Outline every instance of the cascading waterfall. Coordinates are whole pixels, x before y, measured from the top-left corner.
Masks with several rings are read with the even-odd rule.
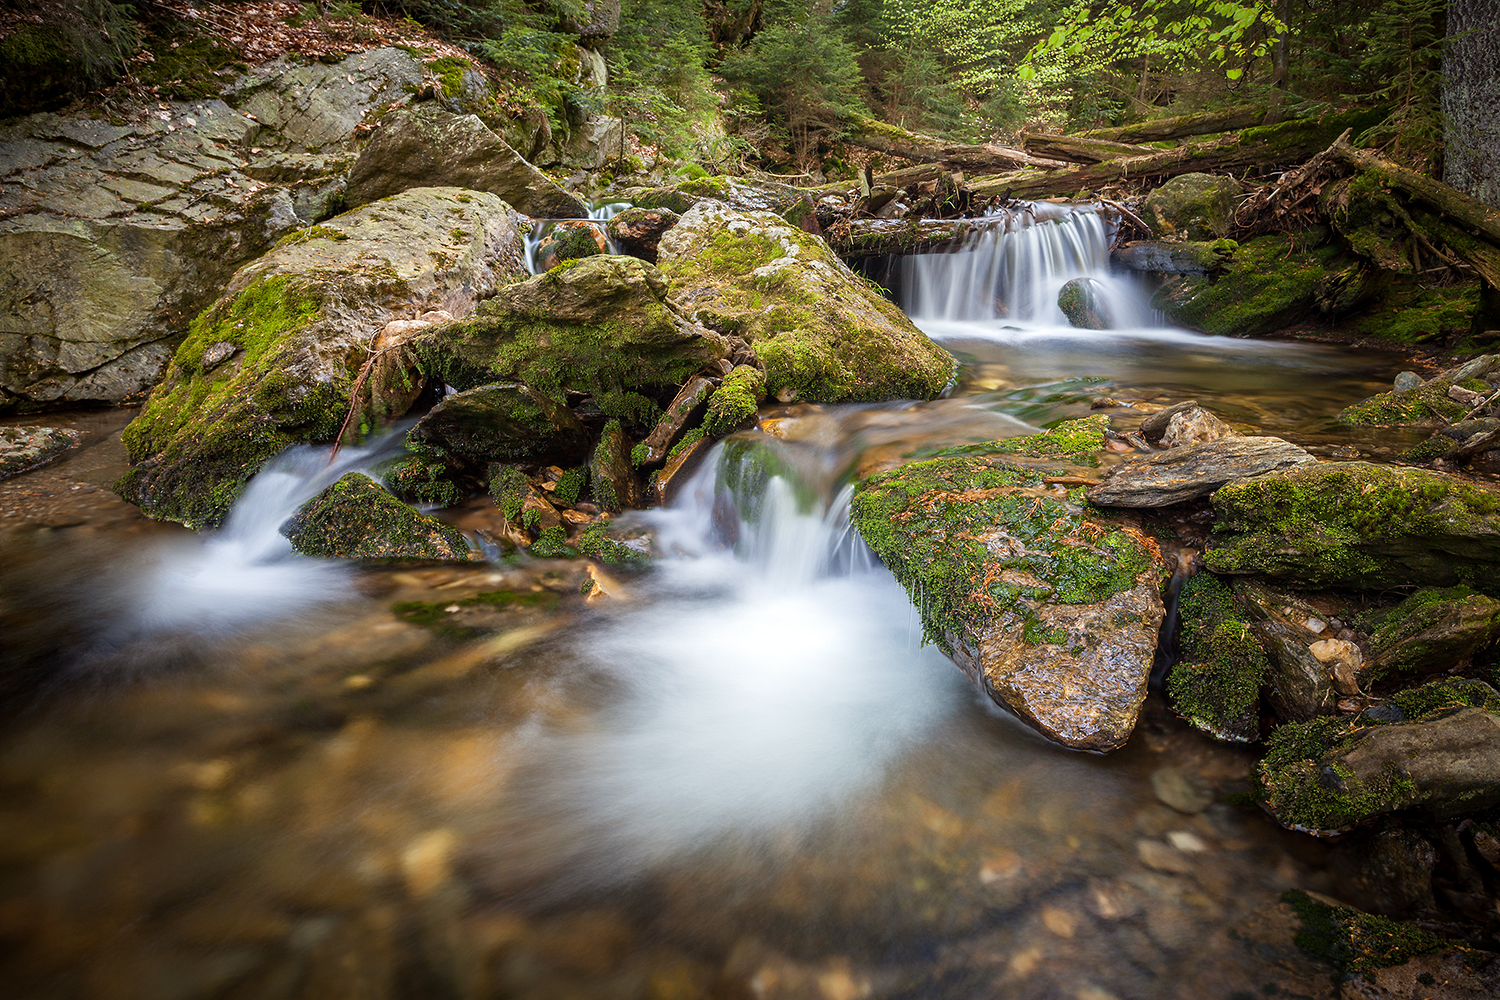
[[[1017,209],[1003,209],[987,217],[991,222],[976,229],[959,248],[904,257],[901,267],[902,306],[916,322],[1003,322],[1008,325],[1052,328],[1069,325],[1057,302],[1059,290],[1072,278],[1086,278],[1097,282],[1096,291],[1105,297],[1117,328],[1153,326],[1151,311],[1133,282],[1110,274],[1109,251],[1114,229],[1096,206],[1069,207],[1030,202]]]
[[[537,249],[548,236],[560,225],[570,225],[587,224],[604,238],[609,253],[619,253],[618,248],[610,237],[604,223],[632,205],[629,201],[605,202],[591,208],[588,218],[570,219],[534,219],[532,227],[525,238],[525,263],[529,273],[534,274],[540,273],[537,257]]]

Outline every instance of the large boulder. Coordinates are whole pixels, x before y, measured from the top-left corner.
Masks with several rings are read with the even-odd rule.
[[[1044,487],[1041,475],[996,457],[943,457],[907,465],[861,482],[852,501],[851,518],[865,541],[901,581],[921,611],[926,637],[940,646],[983,690],[1049,738],[1073,749],[1107,752],[1125,745],[1144,699],[1164,608],[1158,592],[1165,572],[1155,547],[1132,529],[1090,518],[1075,496],[1060,496]]]
[[[1462,582],[1489,593],[1500,587],[1500,492],[1433,471],[1353,462],[1304,464],[1224,486],[1212,495],[1218,524],[1204,563],[1216,573],[1257,574],[1298,580],[1302,586],[1371,589],[1417,585],[1451,586]]]
[[[576,218],[588,216],[588,207],[547,178],[474,115],[456,115],[430,102],[395,111],[385,117],[372,135],[350,172],[346,203],[355,207],[410,188],[439,185],[459,187],[498,195],[522,213],[535,218]]]
[[[486,468],[491,462],[534,462],[544,464],[574,465],[588,456],[591,441],[586,427],[566,406],[526,386],[513,383],[490,384],[446,397],[424,416],[411,431],[410,440],[429,447],[435,447],[465,463]]]
[[[731,354],[727,339],[685,319],[668,305],[666,280],[655,267],[631,256],[599,255],[568,263],[528,280],[504,287],[467,319],[435,329],[416,342],[426,368],[460,390],[498,381],[517,381],[560,400],[568,390],[591,394],[605,413],[639,426],[654,421],[658,398],[670,398],[691,375]]]
[[[842,402],[934,397],[952,381],[956,369],[953,358],[916,328],[900,309],[840,261],[822,240],[766,212],[738,212],[716,203],[704,202],[690,210],[658,243],[658,261],[670,284],[669,301],[686,315],[711,327],[747,339],[765,365],[768,393],[783,401]]]
[[[364,474],[350,472],[307,503],[279,527],[280,533],[290,540],[295,551],[310,556],[382,560],[470,561],[475,555],[462,532],[399,501]]]
[[[1227,237],[1233,227],[1233,212],[1241,193],[1239,184],[1231,177],[1196,173],[1177,175],[1150,192],[1145,200],[1145,217],[1157,234],[1199,241]]]
[[[1180,274],[1168,278],[1153,297],[1151,305],[1163,311],[1168,321],[1209,333],[1233,336],[1261,336],[1288,327],[1330,304],[1325,301],[1330,276],[1338,271],[1342,250],[1335,244],[1316,245],[1315,236],[1307,234],[1293,244],[1290,237],[1275,235],[1259,237],[1238,246],[1226,240],[1214,244],[1223,265],[1215,276]]]
[[[472,311],[476,300],[524,272],[519,216],[496,196],[450,188],[423,188],[407,191],[310,229],[236,273],[222,297],[194,321],[164,380],[123,435],[134,468],[116,485],[121,494],[151,515],[200,528],[219,524],[247,481],[265,461],[292,443],[333,441],[350,411],[354,383],[375,338],[390,320],[438,309],[459,317]],[[367,387],[355,409],[391,412]]]

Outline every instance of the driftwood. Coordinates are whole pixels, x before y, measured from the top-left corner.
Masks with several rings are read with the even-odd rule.
[[[1022,140],[1023,150],[1035,156],[1076,163],[1095,163],[1132,156],[1149,155],[1160,151],[1151,147],[1091,138],[1043,133],[1025,133]]]
[[[1141,143],[1173,140],[1249,128],[1266,122],[1273,109],[1268,105],[1247,105],[1222,110],[1203,112],[1139,122],[1124,126],[1089,130],[1077,133],[1077,137],[1126,143]],[[1282,121],[1305,116],[1289,115],[1282,112]]]
[[[913,132],[868,118],[859,117],[853,121],[851,130],[841,138],[845,143],[923,163],[941,163],[972,173],[992,173],[1024,167],[1050,167],[1065,165],[1060,161],[1043,159],[1012,148],[995,144],[956,144],[935,137]]]
[[[1322,150],[1345,129],[1360,130],[1378,122],[1384,115],[1380,111],[1346,112],[1316,120],[1296,120],[1275,125],[1249,128],[1218,140],[1077,167],[1050,171],[1028,170],[984,178],[969,185],[976,195],[987,197],[1041,198],[1074,195],[1127,179],[1161,179],[1193,172],[1268,172],[1301,163]]]

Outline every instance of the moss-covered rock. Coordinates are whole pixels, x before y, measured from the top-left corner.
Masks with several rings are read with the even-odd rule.
[[[561,517],[544,495],[523,472],[514,466],[495,464],[490,466],[488,492],[506,519],[507,528],[514,532],[513,540],[520,544],[526,544],[544,532],[553,529],[561,530]]]
[[[1251,629],[1234,604],[1229,587],[1210,574],[1200,573],[1187,580],[1179,597],[1180,643],[1181,661],[1173,667],[1167,687],[1175,711],[1196,728],[1220,739],[1236,742],[1249,742],[1259,738],[1258,711],[1260,690],[1270,663]]]
[[[1218,520],[1204,563],[1214,572],[1292,578],[1310,587],[1339,586],[1364,589],[1421,585],[1451,586],[1462,582],[1489,593],[1500,588],[1500,493],[1433,471],[1351,462],[1307,464],[1224,486],[1211,497]]]
[[[1468,393],[1477,393],[1487,397],[1500,388],[1500,355],[1483,355],[1439,374],[1412,388],[1382,393],[1345,408],[1338,416],[1338,421],[1348,424],[1382,426],[1404,425],[1445,427],[1463,418],[1474,406],[1452,397],[1465,394],[1452,392],[1455,386]]]
[[[1180,236],[1189,240],[1204,241],[1227,237],[1233,227],[1234,207],[1241,195],[1239,185],[1231,177],[1198,173],[1177,175],[1150,192],[1145,201],[1145,218],[1159,235]]]
[[[574,220],[554,224],[538,242],[534,251],[534,262],[538,271],[549,270],[567,261],[610,252],[602,224],[589,220]]]
[[[1007,464],[1000,458],[952,457],[916,462],[871,478],[857,488],[850,517],[863,538],[903,584],[921,611],[925,636],[945,650],[990,696],[1051,738],[1068,747],[1105,752],[1120,747],[1130,735],[1145,693],[1163,608],[1158,591],[1164,572],[1155,547],[1131,530],[1089,518],[1076,495],[1064,499],[1045,489],[1037,473]]]
[[[1072,279],[1065,283],[1058,293],[1057,304],[1071,325],[1078,328],[1098,330],[1111,329],[1114,325],[1102,284],[1095,279],[1082,277]]]
[[[409,560],[470,561],[474,555],[462,532],[397,500],[367,476],[359,473],[348,473],[302,507],[279,528],[297,552],[311,556],[380,560]]]
[[[1336,711],[1337,695],[1329,670],[1309,649],[1313,644],[1327,637],[1326,629],[1314,630],[1325,616],[1292,592],[1267,586],[1251,578],[1238,577],[1233,580],[1232,589],[1238,616],[1247,623],[1269,661],[1262,694],[1282,722],[1305,721]]]
[[[474,492],[472,479],[461,461],[450,457],[441,449],[408,440],[405,454],[385,469],[382,480],[387,489],[399,498],[409,503],[445,507],[457,505]]]
[[[1170,321],[1213,334],[1243,337],[1265,335],[1294,324],[1315,311],[1330,275],[1337,271],[1341,248],[1331,243],[1310,249],[1283,236],[1262,236],[1240,245],[1216,277],[1181,275],[1169,279],[1152,299],[1153,306],[1162,310]]]
[[[754,366],[741,365],[734,368],[710,397],[702,426],[707,435],[719,437],[748,426],[754,422],[759,404],[764,400],[766,393],[766,374]]]
[[[778,216],[760,212],[738,212],[717,204],[703,203],[692,209],[659,241],[659,262],[670,284],[669,300],[686,315],[713,328],[748,340],[765,366],[768,393],[784,401],[839,402],[934,397],[953,380],[955,360],[916,328],[897,306],[840,261],[821,238],[790,226]]]
[[[1005,456],[1007,460],[1026,465],[1060,463],[1071,466],[1098,466],[1100,454],[1104,451],[1106,443],[1105,435],[1111,426],[1109,416],[1097,414],[1088,417],[1062,421],[1055,426],[1037,433],[976,443],[945,447],[929,454],[915,456],[925,458]]]
[[[334,440],[351,408],[351,392],[372,340],[389,320],[440,308],[459,316],[503,282],[523,272],[519,216],[495,196],[444,188],[417,188],[323,223],[323,227],[346,238],[320,237],[281,247],[238,271],[222,297],[195,320],[162,381],[123,436],[133,467],[115,488],[151,516],[202,528],[219,524],[250,477],[270,458],[291,444]],[[352,437],[372,430],[367,412],[349,424]],[[369,405],[368,387],[357,410]]]
[[[0,480],[43,466],[79,445],[82,435],[75,429],[36,426],[0,426]]]
[[[591,394],[605,413],[637,426],[655,418],[656,398],[665,398],[700,369],[730,355],[729,343],[720,335],[683,319],[666,302],[667,283],[656,267],[630,256],[600,255],[573,262],[500,290],[468,319],[435,328],[414,342],[425,370],[462,390],[497,381],[518,381],[560,401],[568,390]]]
[[[519,383],[498,383],[481,386],[448,396],[431,409],[410,432],[410,440],[481,468],[492,462],[527,462],[541,464],[575,465],[588,454],[591,441],[587,428],[565,405]]]
[[[675,185],[653,188],[631,188],[622,193],[638,208],[663,209],[684,215],[701,202],[717,203],[739,211],[771,212],[779,215],[799,205],[809,192],[805,189],[768,180],[705,175],[686,180]]]
[[[1414,957],[1445,952],[1465,953],[1471,950],[1464,942],[1445,939],[1414,925],[1314,898],[1302,890],[1290,890],[1281,897],[1293,907],[1301,921],[1301,928],[1294,939],[1297,946],[1309,955],[1328,961],[1345,974],[1357,975],[1408,964]]]
[[[1426,588],[1418,591],[1379,616],[1380,620],[1370,637],[1370,656],[1360,674],[1362,683],[1374,684],[1395,675],[1430,674],[1449,671],[1466,663],[1480,650],[1500,640],[1500,602],[1477,593],[1465,585],[1446,589]]]
[[[591,485],[591,494],[597,506],[604,510],[617,512],[625,508],[645,507],[645,493],[631,461],[631,444],[618,420],[612,420],[607,423],[589,460],[589,478]]]
[[[623,252],[653,263],[657,261],[659,241],[662,235],[676,225],[680,218],[679,214],[669,209],[659,208],[632,207],[610,218],[607,224],[608,235]]]
[[[1395,695],[1385,710],[1284,725],[1271,734],[1257,774],[1266,807],[1283,827],[1318,832],[1340,831],[1381,814],[1421,807],[1444,817],[1500,803],[1500,695],[1482,681],[1441,680]]]

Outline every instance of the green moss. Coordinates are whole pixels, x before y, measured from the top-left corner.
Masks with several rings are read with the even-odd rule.
[[[1471,656],[1500,632],[1500,603],[1476,593],[1466,585],[1446,589],[1426,588],[1419,590],[1394,607],[1369,617],[1365,622],[1371,633],[1370,648],[1377,656],[1364,675],[1372,683],[1392,674],[1410,672],[1436,672]]]
[[[690,429],[668,453],[666,461],[669,461],[680,453],[685,451],[709,434],[705,426]]]
[[[1448,951],[1469,952],[1470,948],[1462,942],[1442,938],[1409,923],[1403,923],[1343,906],[1332,906],[1315,900],[1302,890],[1288,890],[1281,898],[1295,910],[1301,921],[1301,928],[1293,939],[1297,947],[1309,955],[1332,963],[1343,973],[1352,975],[1404,964],[1415,956]]]
[[[1216,278],[1185,278],[1170,282],[1153,298],[1153,305],[1163,310],[1173,321],[1214,334],[1244,337],[1266,335],[1296,323],[1315,309],[1326,277],[1342,250],[1331,244],[1309,250],[1296,247],[1289,236],[1263,236],[1240,245],[1233,258]]]
[[[1500,516],[1500,495],[1473,484],[1428,471],[1355,462],[1317,464],[1265,475],[1225,486],[1212,495],[1217,520],[1213,545],[1205,554],[1205,566],[1216,573],[1254,573],[1295,578],[1310,586],[1348,586],[1371,588],[1457,580],[1486,591],[1500,587],[1493,573],[1493,548],[1486,540],[1495,536],[1495,519]]]
[[[444,56],[426,64],[426,69],[437,77],[444,95],[451,98],[460,96],[463,91],[463,74],[471,68],[467,61],[453,56]]]
[[[602,521],[589,525],[577,540],[577,550],[585,557],[619,568],[640,571],[651,567],[651,558],[610,535],[609,525]]]
[[[275,250],[321,239],[335,241],[343,241],[349,239],[348,235],[340,230],[327,226],[315,225],[291,233],[281,238],[275,245]]]
[[[1380,394],[1347,407],[1338,414],[1337,421],[1347,424],[1374,426],[1445,424],[1461,418],[1467,411],[1467,407],[1447,397],[1447,392],[1453,383],[1448,379],[1434,378],[1413,389],[1402,392],[1392,391]]]
[[[348,473],[297,511],[280,529],[299,553],[312,556],[384,560],[401,559],[465,561],[471,552],[463,533],[402,503],[362,473]]]
[[[497,631],[495,626],[488,627],[464,624],[463,610],[476,608],[500,610],[523,609],[549,609],[558,603],[559,595],[551,591],[526,592],[508,591],[484,592],[468,598],[431,603],[417,602],[405,602],[394,605],[392,611],[399,618],[410,623],[432,629],[442,635],[463,640],[476,638]]]
[[[528,512],[531,523],[525,523],[523,516],[525,503],[532,491],[530,480],[516,467],[497,463],[489,466],[489,495],[501,510],[509,524],[518,525],[528,530],[536,529],[536,512]]]
[[[1028,618],[1037,602],[1072,604],[1095,603],[1135,586],[1138,577],[1155,563],[1143,545],[1126,532],[1088,520],[1079,508],[1040,493],[1037,473],[971,458],[954,457],[915,462],[863,482],[851,502],[851,519],[867,544],[895,575],[922,610],[925,637],[949,652],[953,641],[976,641],[982,625],[1007,611]],[[985,540],[1000,535],[1004,540],[988,544]]]
[[[1094,415],[1086,418],[1064,421],[1052,428],[1036,434],[944,448],[934,453],[932,457],[982,456],[994,454],[1062,461],[1076,465],[1098,466],[1099,455],[1105,448],[1105,434],[1111,423],[1106,415]]]
[[[709,399],[702,425],[704,432],[713,437],[720,437],[739,429],[754,420],[760,401],[765,398],[765,374],[756,367],[741,364],[733,369]]]
[[[531,553],[538,558],[555,558],[570,559],[578,557],[579,551],[567,542],[566,534],[562,526],[554,526],[542,530],[531,548]]]
[[[1450,709],[1466,707],[1477,707],[1500,713],[1500,696],[1484,682],[1461,678],[1444,678],[1395,694],[1391,699],[1408,719],[1419,720]]]
[[[1196,728],[1227,739],[1248,740],[1257,736],[1259,692],[1270,663],[1246,623],[1240,618],[1228,588],[1212,574],[1200,573],[1187,580],[1179,597],[1181,660],[1173,669],[1167,684],[1174,710]]]
[[[452,507],[466,499],[470,491],[459,482],[461,471],[448,463],[442,450],[429,445],[408,442],[406,456],[397,460],[384,472],[383,481],[391,492],[405,501],[441,507]]]
[[[1456,340],[1467,333],[1479,301],[1479,285],[1477,281],[1448,287],[1423,288],[1415,279],[1393,279],[1382,297],[1361,315],[1351,320],[1347,328],[1355,334],[1402,345],[1414,345],[1431,342]]]
[[[588,466],[578,466],[565,471],[562,477],[558,481],[552,496],[558,501],[570,506],[576,503],[588,483],[589,475]]]
[[[650,450],[647,444],[643,441],[633,446],[630,456],[631,462],[634,467],[638,468],[644,464],[649,458],[650,454]]]
[[[159,88],[159,95],[163,100],[192,101],[218,97],[235,71],[247,70],[241,52],[223,43],[222,39],[206,35],[186,37],[180,35],[170,39],[153,39],[149,47],[153,56],[153,62],[140,64],[136,72],[141,82],[147,86]]]

